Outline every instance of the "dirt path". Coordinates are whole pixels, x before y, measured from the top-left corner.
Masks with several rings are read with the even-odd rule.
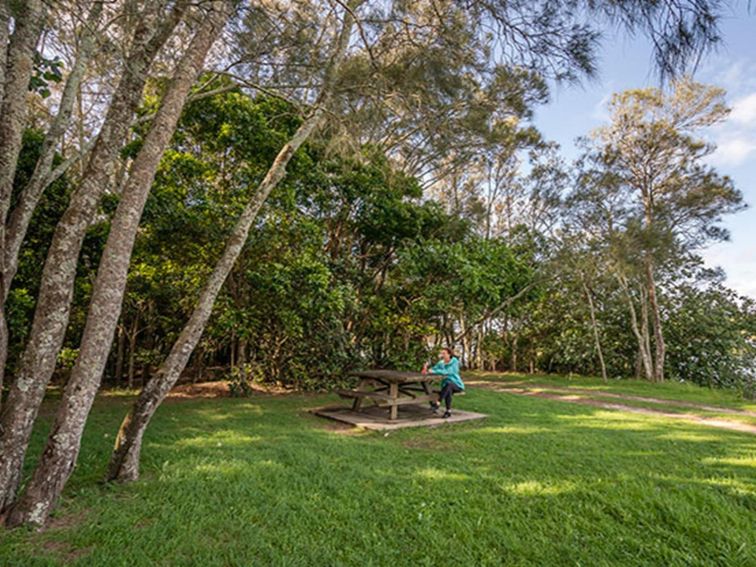
[[[705,417],[691,413],[676,413],[632,406],[619,403],[605,402],[597,400],[580,398],[579,394],[624,400],[673,405],[679,407],[692,407],[705,410],[740,415],[754,416],[753,412],[694,403],[682,402],[629,395],[625,395],[581,389],[568,389],[548,386],[528,384],[528,387],[518,387],[513,384],[498,384],[482,381],[473,381],[468,383],[497,391],[518,395],[530,396],[572,403],[605,409],[622,411],[650,416],[677,419],[713,427],[748,433],[756,435],[756,426],[729,420]],[[542,389],[556,391],[561,393],[554,393],[538,391]]]
[[[575,394],[634,401],[678,407],[692,408],[714,412],[752,417],[756,417],[756,412],[703,404],[695,402],[674,400],[625,394],[620,394],[582,388],[563,388],[555,386],[522,382],[495,383],[484,381],[467,382],[476,385],[493,385],[498,389],[505,389],[511,386],[516,388],[520,386],[532,391],[545,390],[562,394]]]

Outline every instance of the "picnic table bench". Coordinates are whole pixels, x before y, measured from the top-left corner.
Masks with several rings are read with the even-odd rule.
[[[375,405],[388,407],[390,420],[397,419],[399,405],[424,403],[436,399],[436,395],[430,389],[431,382],[441,376],[430,374],[424,374],[417,372],[407,372],[388,370],[351,371],[348,375],[360,378],[357,388],[353,390],[341,389],[336,392],[342,397],[353,399],[352,409],[359,412],[365,399],[372,401]]]

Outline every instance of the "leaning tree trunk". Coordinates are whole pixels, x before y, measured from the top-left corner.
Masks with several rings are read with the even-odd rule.
[[[0,0],[0,104],[2,103],[5,84],[5,72],[7,56],[7,47],[9,35],[10,14],[6,0]],[[4,377],[5,361],[7,357],[8,347],[8,332],[7,325],[5,321],[4,310],[0,314],[0,410],[2,407],[2,398]]]
[[[4,226],[9,208],[18,157],[21,149],[23,133],[26,125],[27,107],[27,94],[33,71],[33,57],[40,35],[44,18],[44,9],[41,0],[30,0],[19,4],[15,16],[15,28],[7,47],[5,77],[2,102],[0,109],[0,222],[0,244],[4,246]]]
[[[0,301],[5,301],[17,269],[19,253],[34,211],[43,192],[49,184],[57,144],[69,125],[75,101],[85,72],[96,45],[96,29],[103,10],[103,2],[99,1],[94,4],[82,29],[79,51],[75,62],[68,76],[55,117],[50,125],[41,147],[40,154],[31,177],[19,195],[18,202],[7,221],[4,254],[4,297],[0,297]]]
[[[30,0],[19,4],[15,11],[14,31],[9,40],[1,38],[3,44],[8,43],[0,60],[4,65],[3,70],[2,97],[0,101],[0,298],[5,298],[10,284],[5,281],[2,251],[5,247],[5,224],[10,205],[14,178],[27,117],[27,93],[33,70],[33,56],[41,33],[44,16],[44,7],[41,0]],[[0,304],[0,391],[1,393],[7,356],[8,332],[4,306]],[[7,38],[9,6],[2,2],[0,24],[5,29],[1,34]]]
[[[643,342],[645,355],[649,365],[650,373],[648,377],[649,380],[653,381],[654,377],[653,373],[654,369],[654,357],[651,348],[651,340],[649,331],[648,302],[647,293],[645,288],[641,283],[639,286],[640,307],[641,317],[641,325],[640,330]]]
[[[662,321],[656,291],[656,284],[653,272],[653,267],[649,259],[647,260],[645,268],[646,272],[647,289],[648,299],[651,309],[653,330],[654,334],[655,355],[654,366],[654,380],[660,382],[664,382],[664,371],[666,348],[663,332]]]
[[[602,378],[605,383],[607,380],[607,373],[601,345],[600,337],[595,310],[595,308],[591,292],[591,291],[583,279],[581,282],[586,298],[588,302],[595,345],[600,364]]]
[[[642,331],[638,323],[638,318],[628,284],[624,277],[617,276],[619,283],[623,290],[627,303],[630,316],[631,329],[638,343],[638,354],[644,373],[644,377],[648,380],[652,380],[653,376],[653,365],[650,352],[646,340],[647,333]]]
[[[0,452],[3,456],[0,466],[0,511],[5,510],[14,499],[32,427],[47,386],[52,375],[68,322],[78,255],[87,229],[96,212],[99,201],[107,186],[109,172],[126,138],[132,118],[139,104],[150,64],[183,15],[183,3],[173,11],[173,16],[159,22],[155,13],[143,16],[134,34],[133,48],[125,63],[123,74],[114,94],[106,116],[79,186],[57,226],[45,262],[35,313],[27,345],[0,419]]]
[[[10,12],[7,0],[0,0],[0,101],[3,101],[4,93],[7,55],[7,48],[9,36]]]
[[[137,401],[123,421],[119,430],[107,473],[107,480],[131,481],[138,478],[141,445],[144,433],[155,411],[178,379],[185,368],[211,314],[217,296],[240,254],[259,210],[271,192],[286,174],[286,168],[292,156],[309,137],[319,124],[324,114],[324,107],[330,100],[337,70],[346,53],[352,26],[351,10],[344,15],[344,23],[338,38],[336,48],[326,71],[322,89],[313,111],[279,152],[260,185],[238,220],[214,269],[203,289],[193,312],[167,357],[152,379],[144,386]]]
[[[227,0],[213,3],[212,13],[205,17],[179,64],[144,143],[133,163],[131,173],[112,221],[109,236],[103,252],[94,286],[78,357],[67,384],[42,456],[25,491],[8,515],[6,522],[11,527],[23,524],[43,525],[57,501],[77,461],[83,429],[101,380],[120,313],[131,254],[142,212],[162,155],[174,132],[189,91],[200,73],[207,53],[228,19],[233,4]]]

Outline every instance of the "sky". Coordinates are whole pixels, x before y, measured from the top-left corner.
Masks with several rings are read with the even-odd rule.
[[[727,285],[742,294],[756,298],[756,11],[747,12],[746,2],[740,2],[740,7],[727,13],[721,23],[722,46],[704,57],[693,77],[698,81],[723,87],[727,92],[727,101],[732,110],[726,121],[709,129],[705,134],[706,139],[717,144],[717,149],[708,161],[722,174],[730,175],[749,207],[745,211],[724,217],[723,226],[730,231],[731,241],[713,244],[701,252],[708,265],[722,267],[727,275]],[[643,37],[631,38],[620,31],[609,30],[605,34],[597,77],[580,84],[553,87],[550,103],[536,110],[535,124],[546,138],[559,143],[565,156],[569,159],[576,157],[575,139],[607,121],[606,103],[612,94],[626,89],[658,86],[658,79],[653,70],[651,44]]]

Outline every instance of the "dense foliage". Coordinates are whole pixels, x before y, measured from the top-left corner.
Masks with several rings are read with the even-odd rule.
[[[641,373],[634,338],[628,319],[626,294],[612,275],[610,252],[569,230],[571,216],[586,220],[600,204],[593,188],[571,188],[573,173],[554,157],[554,147],[531,143],[528,178],[509,177],[504,195],[520,208],[491,207],[468,185],[464,204],[422,194],[420,180],[401,172],[380,150],[366,146],[356,153],[337,152],[322,138],[313,140],[297,153],[286,178],[269,199],[239,262],[227,282],[185,379],[231,378],[240,385],[252,380],[308,389],[331,388],[342,379],[347,368],[362,365],[415,368],[440,344],[455,344],[468,367],[478,368],[600,374],[587,294],[591,296],[607,376],[618,377]],[[132,260],[125,303],[106,378],[113,386],[142,384],[169,350],[236,218],[277,151],[299,123],[295,110],[279,99],[261,96],[253,99],[237,90],[199,100],[186,108],[170,149],[165,153],[148,202]],[[703,269],[692,256],[679,253],[657,267],[668,350],[665,366],[669,377],[708,385],[752,388],[756,315],[754,303],[723,287],[721,274]],[[13,362],[30,322],[43,254],[66,193],[65,178],[47,192],[35,218],[9,304]],[[107,213],[90,229],[79,269],[72,322],[61,359],[61,373],[75,356],[97,259],[109,229]],[[33,164],[40,136],[29,131],[18,176],[25,175],[24,163]],[[561,216],[558,230],[534,218],[536,210],[539,218]],[[104,206],[104,214],[114,209],[116,197]],[[138,139],[127,151],[138,151]]]

